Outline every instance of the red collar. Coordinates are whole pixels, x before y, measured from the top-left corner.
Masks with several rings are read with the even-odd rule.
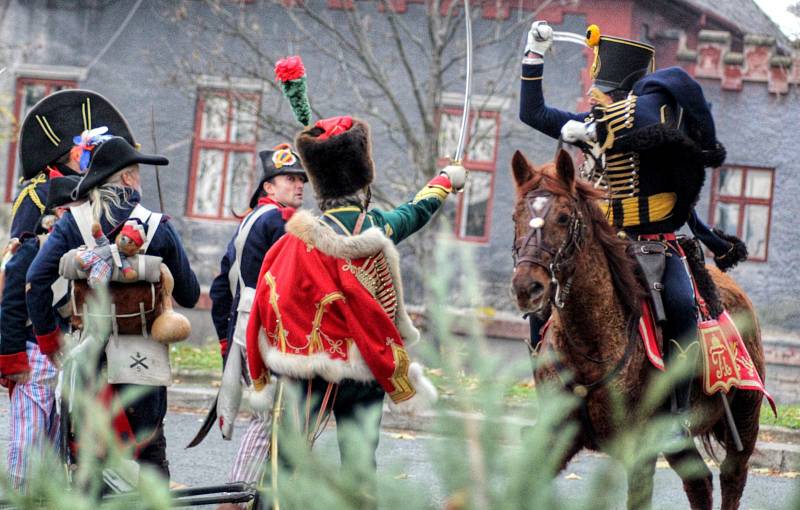
[[[260,206],[270,204],[275,205],[281,213],[281,215],[284,221],[288,221],[297,209],[290,207],[286,206],[270,198],[270,197],[265,196],[258,199],[257,205]]]

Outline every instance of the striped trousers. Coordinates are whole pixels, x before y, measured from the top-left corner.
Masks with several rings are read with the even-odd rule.
[[[264,472],[269,451],[270,443],[269,433],[270,423],[265,416],[255,413],[251,418],[249,425],[242,438],[240,445],[229,474],[228,481],[233,482],[241,482],[258,483]]]
[[[55,386],[58,372],[54,365],[39,350],[38,345],[32,342],[27,342],[26,348],[31,371],[31,378],[28,383],[16,385],[11,395],[10,412],[10,434],[7,461],[7,470],[12,487],[19,491],[24,491],[26,480],[35,464],[43,459],[46,449],[59,444],[60,422],[55,410]]]

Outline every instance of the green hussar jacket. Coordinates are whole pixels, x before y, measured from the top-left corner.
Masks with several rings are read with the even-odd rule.
[[[382,229],[386,236],[396,244],[422,228],[431,218],[452,191],[452,186],[447,176],[441,175],[434,178],[419,191],[413,200],[389,211],[374,209],[367,211],[360,231],[375,227]],[[327,210],[323,212],[321,219],[339,234],[349,236],[353,234],[362,209],[356,206],[347,206]]]

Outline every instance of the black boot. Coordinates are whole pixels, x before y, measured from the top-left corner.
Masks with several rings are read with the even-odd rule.
[[[675,421],[672,424],[669,429],[667,442],[664,449],[665,453],[676,453],[685,449],[691,445],[691,437],[689,419],[691,400],[692,379],[677,382],[672,392],[670,404],[670,413]]]

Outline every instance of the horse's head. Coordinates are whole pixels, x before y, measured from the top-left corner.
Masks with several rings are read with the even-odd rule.
[[[555,164],[549,163],[537,168],[533,167],[518,150],[512,158],[512,168],[517,194],[513,217],[515,225],[515,236],[513,248],[514,270],[512,285],[519,309],[537,314],[543,312],[551,301],[559,307],[563,306],[563,300],[568,293],[575,267],[576,254],[584,239],[586,229],[576,189],[574,166],[570,155],[560,150]]]

